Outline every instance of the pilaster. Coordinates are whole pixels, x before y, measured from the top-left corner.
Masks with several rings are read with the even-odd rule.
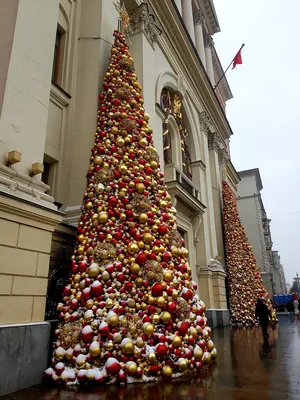
[[[214,42],[211,35],[206,35],[205,39],[204,40],[205,52],[206,66],[206,70],[209,77],[212,85],[214,86],[215,84],[214,73],[212,59],[212,49],[214,45]]]
[[[195,43],[197,51],[204,67],[205,69],[206,67],[205,49],[204,44],[203,28],[204,20],[204,16],[201,10],[199,9],[194,16],[195,32]]]

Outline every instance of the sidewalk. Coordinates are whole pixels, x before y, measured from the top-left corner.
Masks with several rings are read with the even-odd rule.
[[[217,400],[300,400],[300,323],[287,316],[279,316],[279,330],[270,333],[269,343],[263,343],[260,328],[221,328],[213,330],[213,336],[219,355],[216,363],[210,372],[203,372],[200,376],[176,381],[164,381],[152,384],[139,385],[92,387],[54,388],[38,387],[26,390],[13,395],[2,397],[1,400],[21,400],[25,399],[54,400],[58,399],[65,400],[118,400],[132,399],[137,400]]]

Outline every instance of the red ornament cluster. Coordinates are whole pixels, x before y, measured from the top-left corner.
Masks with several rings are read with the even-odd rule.
[[[222,181],[223,212],[223,221],[225,240],[226,260],[228,281],[229,285],[231,320],[233,324],[244,325],[253,325],[256,323],[255,312],[256,303],[258,298],[264,298],[271,312],[273,319],[277,320],[276,314],[273,308],[267,292],[264,287],[258,266],[254,257],[253,251],[241,222],[238,211],[236,199],[235,195],[226,181]]]
[[[46,376],[55,381],[79,383],[93,381],[99,383],[145,381],[181,375],[189,371],[197,371],[217,357],[205,314],[205,305],[196,295],[197,286],[192,280],[190,268],[187,261],[188,252],[177,230],[175,213],[160,168],[157,154],[153,146],[152,131],[148,124],[149,117],[144,111],[141,87],[137,81],[132,60],[123,34],[115,30],[115,42],[111,52],[110,64],[104,80],[103,91],[100,96],[100,110],[98,114],[98,125],[87,178],[87,184],[78,231],[78,241],[72,261],[72,276],[64,291],[63,303],[59,304],[61,324],[56,332],[57,337],[51,366],[46,372]]]

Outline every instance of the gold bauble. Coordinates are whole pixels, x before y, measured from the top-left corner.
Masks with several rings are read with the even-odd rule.
[[[131,273],[137,275],[139,273],[140,269],[140,268],[139,264],[135,263],[131,265],[130,270]]]
[[[123,174],[123,175],[127,173],[127,169],[126,165],[121,165],[119,168],[120,173]]]
[[[190,328],[189,332],[192,337],[195,338],[197,337],[198,333],[197,334],[197,329],[195,328]]]
[[[113,327],[116,327],[117,326],[119,322],[119,318],[118,315],[115,314],[108,318],[107,322],[108,324],[109,325]]]
[[[149,362],[153,364],[154,363],[155,363],[157,359],[156,358],[156,354],[153,352],[149,352],[148,357]]]
[[[103,159],[99,156],[96,156],[94,159],[94,164],[97,165],[101,165],[103,163]]]
[[[110,299],[108,299],[105,304],[106,306],[106,308],[110,309],[114,306],[114,302]]]
[[[165,304],[165,300],[163,296],[159,296],[156,300],[156,303],[158,307],[162,308]]]
[[[113,339],[114,343],[118,344],[121,343],[122,339],[122,335],[118,332],[119,333],[115,333],[113,336]]]
[[[208,364],[210,363],[212,358],[210,353],[208,352],[204,352],[203,356],[202,361],[204,364]]]
[[[154,238],[153,237],[150,233],[146,233],[143,235],[143,239],[144,243],[149,244],[153,241]]]
[[[124,139],[122,137],[118,137],[116,140],[116,142],[117,146],[122,147],[124,146]]]
[[[143,285],[143,279],[144,278],[140,277],[138,278],[137,278],[135,282],[136,282],[137,286],[140,287]]]
[[[137,328],[136,325],[132,325],[129,329],[129,332],[133,335],[137,332]]]
[[[187,258],[189,253],[187,249],[184,249],[182,253],[182,255],[186,258]]]
[[[128,298],[127,304],[130,308],[134,308],[136,304],[135,300],[131,298],[129,300]]]
[[[115,126],[114,125],[111,129],[111,133],[115,135],[118,133],[118,128]]]
[[[75,275],[74,276],[73,280],[75,283],[79,283],[81,279],[81,276],[79,274],[77,274]]]
[[[156,161],[151,161],[150,163],[150,167],[153,169],[157,169],[158,165]]]
[[[214,344],[212,340],[208,340],[207,343],[207,347],[210,353],[214,348]]]
[[[148,299],[148,304],[154,304],[156,300],[154,297],[150,296]]]
[[[129,244],[127,248],[129,253],[132,254],[134,254],[138,252],[139,250],[139,248],[137,244],[136,243],[132,243],[130,244]]]
[[[147,336],[151,336],[154,332],[154,325],[150,323],[149,324],[148,322],[144,328],[144,332]]]
[[[133,376],[136,375],[137,371],[137,364],[134,362],[129,362],[126,366],[126,372],[129,376]]]
[[[141,194],[143,194],[145,190],[145,185],[142,183],[137,183],[135,187],[137,192]]]
[[[166,311],[165,311],[161,314],[160,318],[164,324],[167,324],[171,321],[172,317],[170,313]]]
[[[79,255],[84,254],[84,247],[80,246],[79,246],[77,250],[77,252]]]
[[[147,139],[145,138],[141,138],[139,141],[140,146],[142,147],[146,147],[148,143]]]
[[[165,378],[170,378],[172,376],[172,372],[173,372],[171,367],[166,365],[164,367],[163,365],[162,372],[162,377]]]
[[[202,335],[205,340],[208,339],[209,335],[209,331],[208,333],[207,329],[203,329],[202,331]]]
[[[179,336],[175,335],[172,341],[172,344],[174,348],[177,348],[181,346],[182,342],[181,338]]]
[[[134,346],[132,342],[130,341],[127,342],[123,345],[121,349],[123,353],[123,354],[127,355],[132,353],[134,349]]]
[[[107,213],[102,212],[98,215],[98,219],[99,223],[104,224],[108,221],[108,217]]]
[[[168,282],[170,282],[173,278],[173,274],[171,272],[167,271],[168,272],[165,272],[164,276],[164,280]]]
[[[90,278],[91,277],[95,277],[99,275],[100,270],[98,265],[96,264],[92,264],[89,268],[88,266],[87,272]]]
[[[137,337],[136,344],[139,348],[142,348],[144,346],[144,342],[142,338],[140,336],[138,339]]]
[[[122,119],[126,119],[127,118],[127,114],[124,112],[122,112],[121,115],[120,115]]]
[[[203,356],[203,352],[202,348],[198,347],[199,348],[196,348],[194,352],[194,356],[195,360],[201,361],[199,360],[201,360]]]
[[[178,365],[181,371],[186,371],[188,367],[188,360],[187,360],[183,358],[179,360]]]
[[[172,245],[171,252],[174,257],[178,257],[180,253],[180,251],[177,247],[173,246]]]
[[[217,351],[215,347],[211,352],[210,354],[211,354],[212,359],[216,359],[217,357]]]
[[[159,315],[157,314],[153,314],[152,317],[152,321],[154,325],[155,323],[155,325],[159,323],[160,319]]]
[[[99,346],[97,347],[93,347],[89,349],[89,352],[92,357],[97,357],[100,353],[101,351]]]
[[[146,223],[148,220],[148,216],[146,215],[148,214],[142,213],[139,215],[139,219],[141,223]]]

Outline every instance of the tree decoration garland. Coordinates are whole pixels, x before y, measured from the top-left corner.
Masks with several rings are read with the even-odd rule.
[[[236,199],[235,195],[226,181],[222,181],[223,212],[223,225],[225,240],[226,261],[230,300],[230,304],[231,320],[233,324],[242,325],[256,325],[255,310],[256,303],[258,298],[263,298],[271,312],[273,321],[277,321],[277,317],[268,294],[263,285],[261,275],[254,256],[253,251],[241,222],[238,211]]]

